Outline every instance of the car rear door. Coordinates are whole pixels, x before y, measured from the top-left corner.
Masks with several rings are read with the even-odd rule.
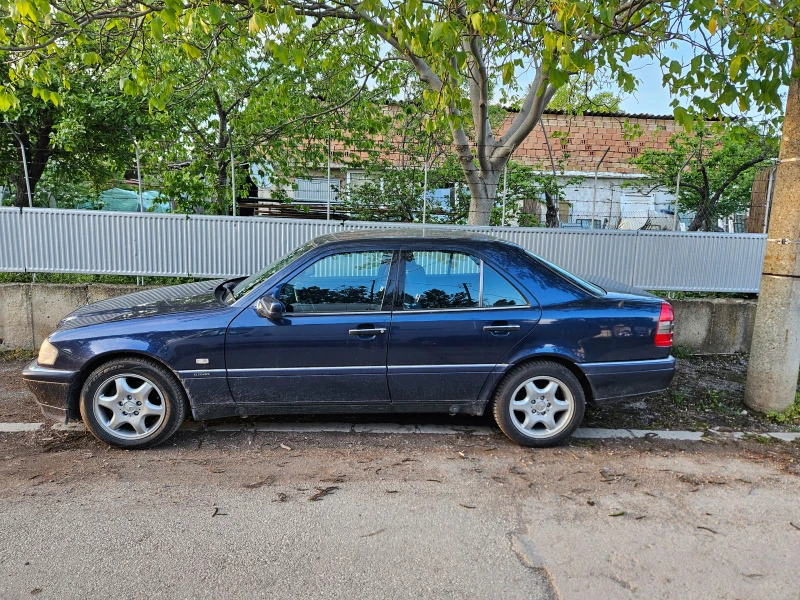
[[[399,290],[393,314],[388,359],[388,381],[393,404],[414,403],[418,405],[475,401],[488,377],[505,355],[531,331],[538,321],[540,311],[535,299],[526,297],[499,269],[468,251],[403,249],[397,274]]]
[[[329,253],[319,258],[275,287],[273,291],[286,307],[283,318],[271,320],[256,313],[255,302],[232,321],[226,337],[226,360],[230,389],[236,402],[243,405],[268,403],[274,407],[302,406],[304,411],[317,405],[323,412],[326,405],[341,404],[389,404],[390,398],[387,383],[386,366],[391,310],[387,287],[394,253],[390,250]]]

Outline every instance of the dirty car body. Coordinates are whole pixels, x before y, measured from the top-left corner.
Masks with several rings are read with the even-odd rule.
[[[277,263],[247,279],[206,281],[148,290],[88,305],[65,317],[43,345],[39,357],[22,374],[47,416],[65,422],[89,415],[113,438],[115,430],[127,432],[131,447],[144,446],[162,424],[168,404],[183,402],[196,420],[239,415],[370,412],[437,412],[481,414],[503,394],[517,434],[544,430],[535,446],[558,442],[578,425],[559,421],[583,417],[583,401],[597,402],[663,390],[673,377],[675,363],[671,353],[671,310],[665,302],[640,290],[605,281],[597,285],[581,280],[512,244],[487,236],[432,229],[340,233],[316,238]],[[106,381],[93,381],[110,361],[122,364]],[[143,360],[158,371],[153,377],[135,370]],[[149,405],[153,416],[140,418],[135,399],[144,413]],[[141,359],[126,374],[124,360]],[[159,394],[148,397],[150,384]],[[180,385],[170,389],[169,377]]]

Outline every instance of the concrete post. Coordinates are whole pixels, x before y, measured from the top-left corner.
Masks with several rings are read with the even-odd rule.
[[[769,226],[767,246],[745,390],[745,404],[758,411],[784,411],[794,402],[800,366],[800,80],[793,78],[789,88]],[[798,66],[796,56],[794,66]]]

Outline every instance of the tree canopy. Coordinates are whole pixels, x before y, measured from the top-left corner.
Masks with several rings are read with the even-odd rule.
[[[144,4],[127,0],[0,0],[0,52],[9,64],[9,76],[0,89],[0,111],[16,107],[27,84],[42,101],[59,104],[62,87],[69,87],[76,59],[88,66],[105,63],[95,44],[113,45],[119,84],[125,94],[146,96],[153,110],[165,110],[172,96],[214,76],[209,58],[247,46],[242,40],[255,40],[278,64],[303,72],[316,57],[297,39],[317,29],[327,33],[330,43],[354,40],[337,59],[347,57],[359,79],[365,75],[392,95],[400,94],[410,72],[425,89],[423,100],[430,114],[427,130],[447,129],[471,193],[470,223],[488,223],[503,168],[560,89],[577,79],[602,74],[626,93],[639,84],[628,65],[637,57],[658,61],[664,69],[663,83],[676,95],[675,115],[688,128],[693,115],[680,105],[680,97],[711,115],[742,110],[771,111],[780,105],[780,86],[789,81],[791,53],[800,16],[797,0],[778,3],[749,0],[601,0],[501,1],[367,0],[358,3],[318,0],[198,0],[189,4],[174,0],[157,0]],[[518,103],[520,111],[502,131],[492,126],[489,107],[495,100]],[[292,107],[295,88],[273,88],[275,104]],[[158,61],[159,52],[177,52],[185,62]],[[192,64],[197,76],[185,79],[184,64]],[[324,60],[335,60],[327,46],[319,48]],[[338,102],[324,95],[326,105]],[[394,68],[401,62],[409,69]]]
[[[726,128],[721,134],[704,125],[697,125],[691,133],[674,134],[669,141],[669,150],[646,149],[632,161],[637,166],[648,176],[648,184],[675,190],[679,171],[681,175],[679,205],[682,210],[695,212],[688,230],[714,231],[718,219],[746,209],[749,205],[752,185],[756,169],[767,164],[769,160],[778,157],[778,139],[753,125],[736,124]]]

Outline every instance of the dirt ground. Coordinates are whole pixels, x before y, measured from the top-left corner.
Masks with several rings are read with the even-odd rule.
[[[155,598],[330,597],[500,598],[534,600],[660,598],[767,598],[797,600],[795,565],[800,548],[800,516],[796,501],[800,483],[800,444],[756,437],[731,442],[714,437],[696,443],[645,439],[608,441],[572,440],[562,447],[532,450],[515,445],[498,431],[490,435],[456,435],[218,431],[199,424],[181,431],[159,448],[141,451],[114,450],[85,432],[43,430],[0,435],[0,531],[0,598],[75,598],[98,597]],[[705,413],[702,393],[734,382],[742,363],[683,360],[672,394],[688,390],[694,376],[697,399],[677,407],[671,392],[646,399],[639,409],[631,403],[588,413],[585,425],[667,421],[670,426],[689,418],[717,424],[721,407]],[[24,360],[0,363],[0,421],[43,421],[18,375]],[[451,422],[449,417],[412,415],[407,422]],[[745,420],[746,429],[765,430],[771,423]],[[734,407],[732,391],[723,406]],[[471,422],[489,423],[487,416]]]
[[[678,359],[676,374],[669,388],[663,392],[634,400],[601,406],[588,407],[583,425],[587,427],[600,427],[645,429],[704,430],[710,428],[749,432],[800,431],[799,425],[778,424],[747,408],[744,403],[744,387],[747,374],[748,354],[727,355],[698,355]]]
[[[566,493],[602,482],[625,480],[635,483],[636,456],[684,456],[706,461],[724,460],[728,456],[773,466],[789,475],[800,475],[800,443],[760,442],[756,439],[740,441],[675,442],[642,440],[608,441],[573,440],[564,447],[532,450],[520,447],[498,433],[492,436],[305,433],[181,431],[165,445],[149,451],[124,451],[112,449],[85,432],[44,431],[0,435],[0,481],[4,481],[0,496],[34,495],[100,480],[149,481],[156,475],[173,485],[191,485],[200,478],[228,487],[273,489],[278,502],[291,498],[309,498],[323,488],[351,482],[400,481],[440,481],[456,473],[467,474],[483,485],[503,485],[515,490],[545,484]],[[701,480],[677,472],[657,477],[674,479],[688,489],[731,482]],[[312,487],[290,487],[298,482],[317,482]],[[620,473],[618,467],[608,467],[625,463],[630,472]],[[564,471],[563,462],[569,461],[575,467]],[[443,470],[441,464],[452,465]]]

